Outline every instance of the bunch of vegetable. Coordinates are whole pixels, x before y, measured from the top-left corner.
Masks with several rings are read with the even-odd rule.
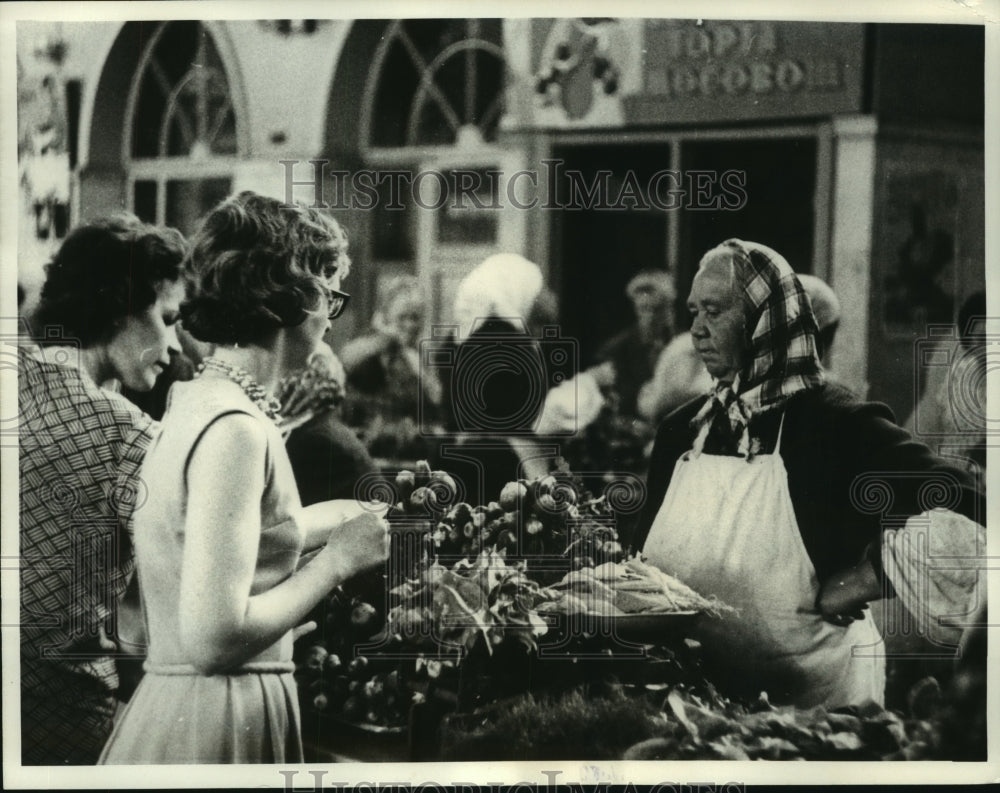
[[[443,471],[432,471],[425,459],[417,462],[414,471],[402,470],[395,476],[395,492],[397,500],[394,514],[401,514],[418,518],[431,518],[441,514],[455,503],[458,493],[458,485],[451,475]]]
[[[390,511],[389,520],[400,525],[426,523],[430,531],[425,545],[428,556],[448,558],[474,558],[484,550],[494,550],[531,560],[532,571],[542,580],[558,580],[568,569],[593,566],[621,559],[623,554],[615,526],[615,515],[605,496],[594,500],[578,480],[563,471],[532,480],[520,479],[506,484],[495,501],[475,506],[457,500],[460,490],[453,477],[443,471],[432,471],[426,461],[419,461],[414,471],[403,470],[395,478],[396,507]]]
[[[457,504],[459,489],[458,484],[452,476],[444,471],[432,471],[428,463],[422,460],[416,463],[415,470],[402,470],[395,476],[394,489],[395,504],[387,516],[390,523],[403,528],[409,527],[426,534],[425,549],[431,556],[439,553],[469,555],[474,552],[472,527],[465,525],[471,517],[471,507],[467,504]],[[442,527],[441,522],[446,514],[450,516],[447,525]],[[459,516],[467,519],[460,523]],[[431,531],[436,525],[439,531]]]
[[[628,614],[662,614],[684,612],[705,612],[717,615],[735,610],[717,599],[704,597],[677,579],[642,561],[639,555],[618,563],[607,562],[596,567],[585,567],[572,571],[550,588],[557,596],[540,606],[539,611],[568,614],[589,614],[601,616],[618,616]]]
[[[348,594],[338,586],[331,594],[321,610],[324,614],[321,629],[305,637],[297,650],[297,664],[296,675],[303,712],[324,713],[350,722],[385,728],[401,727],[406,724],[413,693],[405,683],[406,669],[388,654],[377,652],[384,643],[384,618],[372,604]],[[364,654],[365,648],[372,648],[369,655]]]
[[[449,570],[437,562],[428,565],[420,575],[397,586],[390,593],[394,603],[388,614],[387,635],[454,661],[481,643],[491,654],[493,647],[509,639],[537,649],[536,639],[547,631],[547,626],[536,610],[536,604],[546,596],[541,586],[526,577],[524,564],[507,565],[503,555],[493,550],[484,550],[472,561],[462,560]]]

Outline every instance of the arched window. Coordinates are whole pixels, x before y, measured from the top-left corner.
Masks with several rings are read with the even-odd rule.
[[[525,248],[527,214],[502,201],[509,176],[523,169],[523,145],[503,138],[501,131],[509,73],[504,48],[504,21],[499,19],[407,19],[387,21],[357,21],[341,56],[331,109],[331,148],[339,150],[346,140],[355,141],[361,162],[377,176],[374,211],[364,213],[368,258],[378,275],[370,294],[378,295],[381,280],[403,272],[417,275],[424,287],[429,316],[434,323],[449,321],[455,288],[463,276],[479,261],[497,250],[519,252]],[[347,81],[356,74],[361,96],[350,92]],[[357,120],[343,109],[361,106]],[[464,198],[451,201],[461,189]]]
[[[233,167],[239,154],[238,115],[227,74],[212,34],[200,21],[179,21],[161,24],[154,31],[142,53],[128,98],[124,158],[127,165],[132,210],[144,220],[174,226],[189,234],[202,214],[231,192]]]
[[[360,139],[363,148],[391,148],[415,146],[445,146],[494,142],[503,110],[505,63],[502,45],[502,20],[458,19],[393,20],[387,27],[375,54],[365,89]]]

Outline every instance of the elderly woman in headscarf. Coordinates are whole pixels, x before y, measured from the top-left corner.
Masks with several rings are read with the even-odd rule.
[[[657,423],[673,410],[690,400],[711,390],[712,384],[711,376],[693,345],[691,332],[685,332],[674,337],[659,355],[652,378],[639,389],[637,400],[638,414],[647,420]],[[826,361],[838,329],[840,320],[840,303],[831,287],[816,276],[804,274],[796,275],[808,298],[818,327],[817,353],[822,363]]]
[[[440,459],[441,467],[462,477],[468,501],[478,497],[493,500],[508,480],[541,473],[531,449],[531,437],[536,430],[547,390],[558,378],[549,366],[554,356],[542,353],[545,345],[562,344],[562,340],[546,338],[539,343],[544,327],[555,319],[555,300],[544,283],[540,267],[517,254],[502,253],[488,257],[461,281],[455,295],[454,316],[458,334],[448,365],[441,365],[445,425],[452,435],[441,448],[461,443],[471,450],[460,461],[453,457]],[[572,365],[571,356],[567,356],[566,365]]]
[[[702,259],[688,298],[694,345],[714,381],[713,391],[680,407],[660,425],[651,460],[646,507],[633,542],[652,563],[703,593],[715,595],[737,609],[737,614],[699,622],[706,672],[723,693],[754,699],[765,690],[772,702],[834,707],[884,699],[885,669],[878,635],[865,604],[895,590],[911,612],[934,615],[970,612],[978,559],[967,558],[968,570],[936,571],[917,550],[923,541],[950,536],[949,547],[972,558],[983,533],[984,500],[969,479],[900,429],[885,405],[857,402],[847,390],[826,381],[816,351],[816,319],[797,277],[782,256],[763,245],[732,239],[709,251]]]

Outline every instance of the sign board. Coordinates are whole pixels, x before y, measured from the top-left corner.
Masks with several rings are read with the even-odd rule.
[[[520,38],[509,59],[519,85],[511,89],[507,123],[514,128],[555,128],[646,126],[828,116],[862,111],[865,47],[864,24],[744,21],[647,19],[532,20],[532,36]],[[532,51],[524,53],[528,40]]]

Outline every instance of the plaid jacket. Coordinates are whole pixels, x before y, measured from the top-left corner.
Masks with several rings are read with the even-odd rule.
[[[37,360],[26,348],[19,351],[19,382],[21,634],[21,683],[23,695],[44,699],[54,696],[68,704],[88,696],[112,695],[119,685],[112,655],[100,645],[101,631],[114,639],[116,606],[134,569],[130,524],[134,510],[144,501],[146,484],[138,478],[141,461],[158,425],[123,397],[100,388],[76,368]]]

